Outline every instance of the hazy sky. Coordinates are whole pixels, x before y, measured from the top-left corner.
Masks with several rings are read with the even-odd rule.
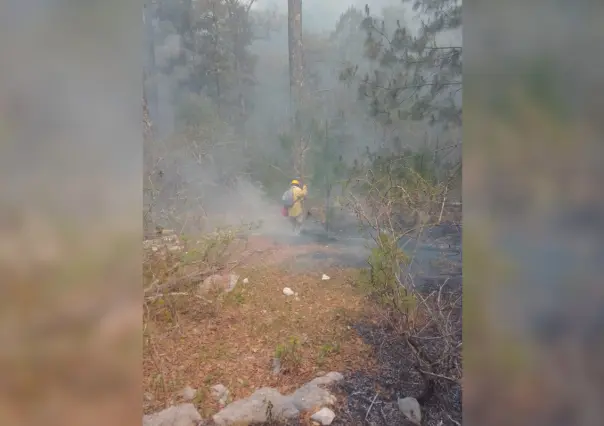
[[[373,0],[369,1],[365,0],[302,0],[303,14],[303,25],[305,29],[317,31],[325,30],[329,31],[333,30],[340,15],[347,10],[350,6],[354,6],[360,9],[364,9],[365,4],[370,3],[372,9],[375,13],[386,6],[393,5],[402,5],[401,0]],[[262,8],[273,8],[275,4],[279,10],[285,13],[287,10],[287,0],[257,0],[253,7]]]
[[[369,3],[371,8],[372,14],[380,14],[383,8],[390,6],[398,6],[406,10],[406,18],[405,23],[408,29],[415,31],[419,29],[420,25],[420,20],[417,12],[412,11],[412,4],[409,2],[404,3],[400,0],[302,0],[303,14],[302,22],[305,30],[314,32],[333,31],[340,16],[343,13],[351,6],[364,10],[365,5]],[[283,13],[287,13],[287,0],[256,0],[253,7],[260,9],[265,8],[274,9],[276,5],[276,9]],[[437,40],[440,44],[461,45],[462,41],[462,34],[460,30],[456,30],[441,34]]]

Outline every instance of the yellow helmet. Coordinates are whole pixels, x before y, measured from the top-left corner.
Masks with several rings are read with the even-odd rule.
[[[293,179],[291,182],[291,185],[300,185],[299,181],[297,179]]]

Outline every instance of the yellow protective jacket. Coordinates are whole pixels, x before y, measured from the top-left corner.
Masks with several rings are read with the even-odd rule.
[[[294,199],[294,203],[288,210],[288,215],[291,217],[296,217],[302,214],[303,210],[302,201],[306,197],[307,193],[307,187],[305,184],[303,188],[293,185],[292,190]]]

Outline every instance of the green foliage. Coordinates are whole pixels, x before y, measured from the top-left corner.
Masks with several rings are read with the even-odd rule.
[[[333,354],[339,353],[340,349],[340,344],[337,342],[333,342],[331,343],[327,343],[323,345],[319,348],[319,353],[317,359],[317,363],[320,365],[324,364],[326,359]]]
[[[367,34],[364,45],[365,55],[374,65],[373,71],[361,77],[358,89],[359,99],[368,99],[368,114],[384,125],[390,125],[397,121],[423,121],[431,125],[437,124],[461,126],[461,105],[456,95],[461,88],[462,62],[462,46],[444,46],[437,44],[437,37],[441,32],[461,27],[461,2],[454,0],[438,0],[434,1],[415,1],[414,9],[423,11],[423,25],[417,35],[413,35],[395,16],[394,9],[391,17],[386,14],[383,20],[370,15],[370,8],[366,6],[365,15],[360,28]],[[341,74],[341,80],[349,81],[356,76],[358,67],[350,65]]]
[[[440,164],[438,157],[426,150],[417,151],[405,150],[399,156],[387,152],[382,154],[367,152],[365,166],[361,167],[356,163],[342,191],[350,191],[370,198],[374,202],[392,207],[394,211],[402,214],[409,213],[413,214],[417,212],[432,213],[439,207],[446,192],[448,184],[460,170],[457,164],[446,163]]]
[[[302,355],[300,351],[300,342],[299,338],[294,336],[290,336],[286,342],[277,345],[275,352],[275,358],[279,359],[281,364],[281,368],[285,370],[295,369],[299,367],[302,361]]]
[[[311,146],[310,154],[306,165],[311,172],[312,177],[311,182],[314,188],[322,188],[325,190],[336,181],[346,177],[347,168],[340,153],[345,149],[345,143],[349,137],[345,132],[345,126],[337,120],[324,122],[314,119],[310,122]]]
[[[215,106],[209,97],[188,93],[182,97],[177,104],[176,115],[176,125],[177,129],[182,129],[202,125],[206,125],[218,122],[219,118],[216,112]]]
[[[157,64],[163,74],[176,76],[180,88],[187,92],[206,95],[217,105],[228,106],[230,111],[241,109],[243,98],[249,106],[249,89],[252,85],[256,59],[250,52],[249,48],[254,39],[251,21],[248,14],[247,4],[237,1],[199,2],[171,0],[160,0],[148,6],[159,21],[157,30],[153,37],[157,44],[162,44],[169,35],[178,35],[181,45],[178,53],[168,59],[167,64]]]
[[[408,315],[416,308],[416,298],[412,293],[407,291],[401,283],[400,274],[409,264],[409,257],[397,246],[397,240],[391,236],[381,232],[376,239],[377,245],[372,251],[368,259],[369,268],[365,269],[361,275],[361,285],[364,290],[379,303],[386,307]]]

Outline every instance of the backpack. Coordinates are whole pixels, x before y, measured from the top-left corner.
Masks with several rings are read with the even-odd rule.
[[[294,203],[294,196],[292,188],[289,188],[289,189],[285,191],[282,197],[282,205],[288,208],[292,207]]]

